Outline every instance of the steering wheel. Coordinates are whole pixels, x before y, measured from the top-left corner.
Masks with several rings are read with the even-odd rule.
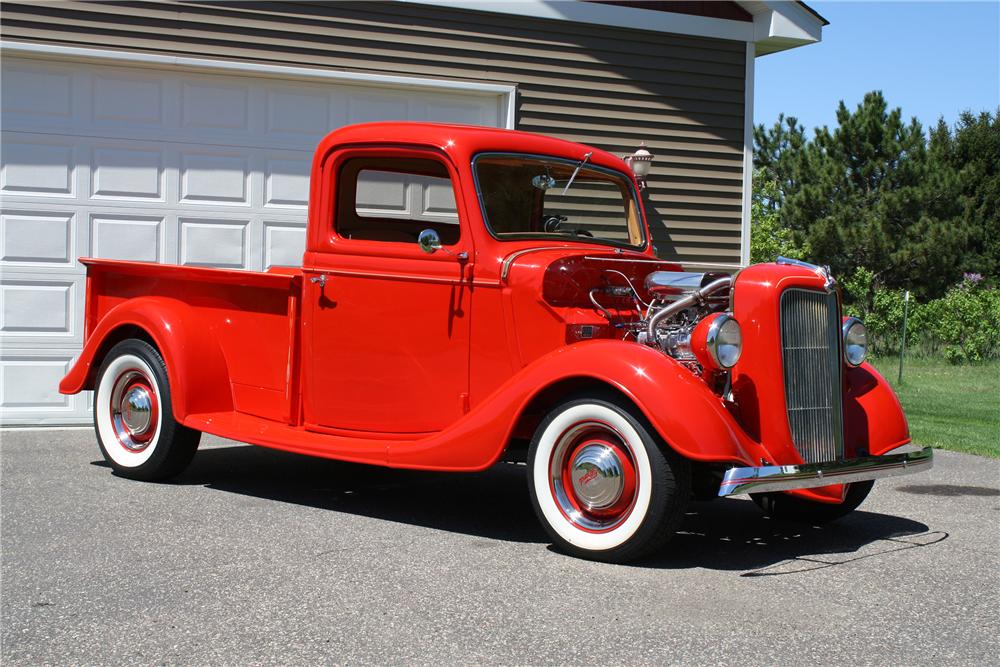
[[[562,223],[569,219],[565,216],[556,214],[552,215],[546,216],[543,223],[543,231],[549,233],[557,232]]]

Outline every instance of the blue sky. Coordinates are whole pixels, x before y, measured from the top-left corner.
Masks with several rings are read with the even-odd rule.
[[[926,127],[935,124],[941,115],[952,125],[963,109],[995,111],[1000,103],[1000,1],[984,2],[806,2],[831,22],[823,31],[823,42],[757,58],[756,62],[754,122],[772,126],[780,112],[798,117],[811,137],[813,126],[836,126],[835,109],[842,98],[852,111],[868,90],[881,89],[891,107],[901,107],[905,119],[915,116]]]

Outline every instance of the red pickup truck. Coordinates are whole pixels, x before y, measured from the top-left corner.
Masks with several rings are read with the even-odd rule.
[[[420,123],[377,123],[337,129],[319,144],[312,167],[308,230],[302,266],[263,273],[87,259],[86,347],[59,387],[63,394],[95,389],[94,420],[101,452],[117,474],[146,481],[176,475],[192,460],[202,432],[304,454],[390,467],[475,472],[503,460],[526,461],[531,501],[555,544],[571,554],[607,561],[633,560],[661,547],[678,525],[688,499],[746,493],[773,516],[825,521],[847,514],[863,502],[875,478],[927,469],[932,451],[911,446],[907,423],[894,393],[865,359],[867,334],[859,320],[842,318],[839,292],[827,269],[793,260],[751,266],[733,275],[689,272],[654,255],[636,176],[625,161],[606,152],[571,142],[514,131]]]

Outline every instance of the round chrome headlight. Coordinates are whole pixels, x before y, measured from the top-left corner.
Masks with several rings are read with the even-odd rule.
[[[739,324],[732,316],[723,313],[713,319],[706,336],[706,348],[717,365],[723,369],[730,369],[738,362],[742,349],[742,334]]]
[[[867,355],[868,346],[867,337],[867,330],[864,324],[858,319],[853,317],[849,317],[844,322],[842,326],[844,357],[846,362],[851,366],[858,366],[863,363]]]

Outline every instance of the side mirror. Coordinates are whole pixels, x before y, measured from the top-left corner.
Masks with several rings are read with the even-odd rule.
[[[418,234],[417,242],[420,248],[426,253],[431,254],[442,248],[442,246],[439,235],[434,229],[424,229]]]

